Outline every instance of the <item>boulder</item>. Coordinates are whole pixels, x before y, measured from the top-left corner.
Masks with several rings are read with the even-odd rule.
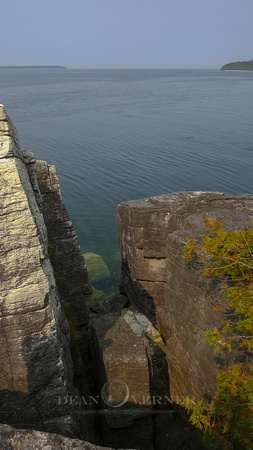
[[[208,398],[214,394],[216,386],[216,370],[227,366],[235,361],[235,354],[226,352],[216,355],[205,340],[205,331],[221,325],[222,315],[212,309],[218,304],[221,296],[220,284],[217,279],[200,279],[204,267],[198,262],[185,260],[183,253],[187,235],[200,240],[200,234],[206,233],[201,215],[227,220],[225,225],[226,229],[236,229],[251,225],[253,202],[253,195],[231,195],[215,192],[184,192],[162,195],[156,197],[122,203],[118,207],[118,221],[119,241],[122,257],[122,285],[130,300],[159,330],[168,349],[168,362],[171,399],[179,404],[182,397]]]
[[[163,414],[168,418],[173,414],[168,391],[168,378],[163,375],[167,373],[166,364],[166,348],[159,333],[142,313],[125,307],[121,310],[110,310],[110,305],[108,305],[110,312],[104,312],[92,318],[92,323],[94,334],[94,356],[97,360],[98,378],[98,390],[101,394],[100,399],[100,409],[103,439],[106,444],[124,448],[128,446],[135,446],[141,450],[150,450],[154,449],[155,431],[155,416]],[[125,296],[119,296],[119,302],[121,298]]]
[[[85,253],[84,256],[87,265],[90,281],[91,283],[95,282],[99,280],[102,280],[107,277],[110,276],[110,272],[106,264],[100,255],[92,253]]]

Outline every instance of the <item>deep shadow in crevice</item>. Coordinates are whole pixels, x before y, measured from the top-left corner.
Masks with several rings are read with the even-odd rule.
[[[150,391],[153,404],[152,408],[153,434],[155,450],[166,450],[170,449],[177,450],[184,450],[193,449],[208,450],[213,448],[211,444],[204,441],[202,433],[190,424],[186,412],[179,404],[174,402],[176,400],[170,398],[170,383],[169,376],[170,368],[168,365],[168,357],[169,350],[165,345],[165,337],[161,335],[161,347],[156,345],[152,358],[150,358]],[[131,273],[127,261],[122,260],[122,275],[121,282],[125,291],[135,308],[148,317],[152,324],[157,327],[156,307],[154,299],[139,282],[132,280]]]

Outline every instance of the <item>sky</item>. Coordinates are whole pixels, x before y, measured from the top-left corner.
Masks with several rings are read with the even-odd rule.
[[[62,65],[71,68],[220,68],[223,64],[233,61],[253,59],[253,0],[0,0],[1,21],[0,32],[0,65]]]

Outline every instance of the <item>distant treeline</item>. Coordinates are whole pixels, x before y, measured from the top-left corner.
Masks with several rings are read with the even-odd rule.
[[[41,66],[0,66],[0,69],[67,69],[67,67],[61,66],[56,66],[58,65],[53,66],[51,65],[47,66],[43,65]]]
[[[232,62],[221,67],[221,70],[253,70],[253,60],[249,60],[251,61],[244,61]]]

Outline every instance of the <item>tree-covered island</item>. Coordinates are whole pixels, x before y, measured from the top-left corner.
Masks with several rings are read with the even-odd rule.
[[[253,71],[253,60],[248,60],[250,61],[240,61],[228,63],[221,67],[221,70],[242,70]]]

